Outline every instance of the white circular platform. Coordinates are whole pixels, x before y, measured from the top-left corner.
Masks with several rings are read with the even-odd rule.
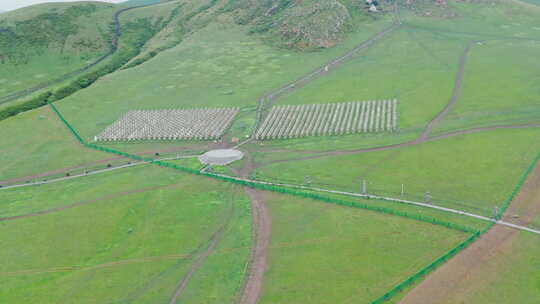
[[[243,152],[237,150],[231,149],[220,149],[216,150],[212,150],[207,152],[199,157],[199,159],[202,163],[212,165],[226,165],[238,160],[242,159],[244,155]]]

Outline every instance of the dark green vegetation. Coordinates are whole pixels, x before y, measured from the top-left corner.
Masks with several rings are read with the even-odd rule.
[[[215,0],[133,1],[117,5],[89,3],[37,6],[2,15],[0,26],[16,34],[11,47],[26,48],[21,54],[11,50],[0,70],[1,96],[45,84],[32,94],[0,105],[0,182],[23,183],[144,159],[199,154],[213,148],[232,147],[231,138],[244,139],[255,130],[260,99],[287,85],[291,90],[275,99],[265,98],[267,105],[309,104],[399,98],[399,130],[392,133],[318,137],[247,143],[240,147],[247,155],[243,161],[208,171],[228,175],[244,174],[262,180],[358,192],[366,179],[368,193],[422,201],[488,216],[503,208],[523,173],[540,150],[538,64],[540,7],[515,1],[455,2],[440,6],[431,1],[381,2],[379,14],[368,14],[363,1],[343,0]],[[232,183],[184,174],[202,169],[195,157],[138,166],[45,185],[0,190],[0,230],[6,243],[2,259],[8,261],[0,270],[0,302],[24,301],[46,303],[69,302],[76,297],[80,303],[239,303],[245,282],[252,279],[255,240],[260,234],[256,211],[238,180],[207,174]],[[365,200],[342,195],[312,192],[294,193],[279,187],[266,188],[283,194],[268,194],[259,184],[260,203],[268,205],[272,228],[260,303],[292,302],[305,303],[369,303],[398,286],[410,288],[442,262],[464,249],[456,246],[487,226],[487,222],[431,209],[380,200]],[[171,141],[93,145],[92,138],[126,112],[133,109],[219,107],[238,106],[242,111],[222,142]],[[525,266],[536,265],[535,235],[524,235],[515,242],[526,252],[510,256],[503,271],[508,277],[499,278],[496,267],[482,267],[482,277],[490,279],[491,285],[472,283],[483,294],[497,294],[514,304],[538,296],[538,279]],[[346,58],[299,85],[288,85],[337,59]],[[52,22],[43,38],[25,34],[26,27],[37,27]],[[75,138],[49,106],[31,110],[52,102],[80,138]],[[448,300],[480,302],[479,298],[455,294]],[[26,77],[54,65],[48,77]],[[75,43],[79,38],[101,41],[93,46]],[[99,24],[88,31],[89,20],[99,20]],[[522,285],[510,285],[511,280],[524,281]]]

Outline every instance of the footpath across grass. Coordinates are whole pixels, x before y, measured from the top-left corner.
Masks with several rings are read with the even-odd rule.
[[[263,294],[259,303],[369,303],[468,237],[465,233],[430,224],[393,216],[326,204],[310,200],[272,194],[267,194],[267,201],[272,217],[272,236],[269,254],[269,266],[264,279]]]

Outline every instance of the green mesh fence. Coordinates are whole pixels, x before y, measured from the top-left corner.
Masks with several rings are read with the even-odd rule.
[[[525,183],[528,177],[536,167],[538,163],[540,160],[540,153],[538,153],[534,160],[533,160],[529,166],[520,178],[519,182],[518,183],[507,200],[504,203],[502,207],[496,216],[496,219],[499,220],[503,217],[506,211],[509,207],[512,202],[521,190],[521,189]]]
[[[135,155],[100,146],[86,142],[72,126],[67,121],[52,103],[50,105],[62,121],[79,141],[85,146],[89,148],[118,155],[136,160],[143,161],[161,166],[178,170],[184,172],[204,176],[253,188],[296,196],[311,199],[342,206],[358,208],[411,219],[429,223],[468,233],[473,233],[467,239],[434,261],[399,284],[379,298],[371,303],[376,304],[384,303],[421,279],[443,264],[451,258],[466,248],[475,241],[492,227],[495,223],[490,223],[488,227],[482,231],[466,226],[440,220],[432,217],[395,210],[390,208],[373,206],[358,202],[343,200],[325,196],[315,193],[295,190],[280,186],[245,180],[233,177],[204,172],[195,169],[179,166],[175,164],[156,160]],[[540,152],[523,175],[510,196],[506,201],[497,218],[500,219],[518,193],[519,193],[528,176],[534,169],[540,158]]]

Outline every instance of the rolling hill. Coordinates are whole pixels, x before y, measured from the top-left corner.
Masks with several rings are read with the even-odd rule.
[[[532,1],[382,0],[369,5],[363,0],[132,0],[117,4],[89,2],[38,5],[2,14],[0,22],[0,238],[5,242],[0,265],[0,303],[209,303],[222,304],[298,303],[516,303],[535,304],[540,295],[538,274],[540,229],[540,89],[540,7]],[[225,165],[211,163],[206,152],[225,153],[230,149],[243,158]]]

